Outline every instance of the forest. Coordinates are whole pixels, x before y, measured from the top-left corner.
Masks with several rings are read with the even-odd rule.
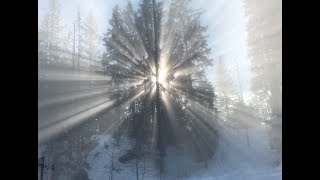
[[[38,179],[70,180],[169,179],[281,179],[282,173],[282,42],[281,1],[273,0],[267,1],[251,0],[215,1],[201,0],[197,2],[190,0],[120,0],[112,3],[110,0],[80,1],[39,0],[38,53]]]

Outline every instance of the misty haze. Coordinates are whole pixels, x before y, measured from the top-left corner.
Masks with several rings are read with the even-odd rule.
[[[172,180],[180,179],[187,180],[209,179],[226,180],[282,180],[282,0],[99,0],[38,0],[38,180],[151,180],[155,179]]]

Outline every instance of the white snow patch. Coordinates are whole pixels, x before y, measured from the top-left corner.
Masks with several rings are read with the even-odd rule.
[[[281,163],[278,167],[274,167],[273,163],[276,157],[273,151],[270,149],[268,136],[267,134],[268,128],[261,126],[259,126],[248,129],[249,141],[250,145],[248,147],[245,129],[236,129],[226,128],[222,126],[220,129],[220,138],[219,145],[216,154],[209,162],[208,170],[201,171],[185,179],[191,180],[195,179],[212,180],[282,180],[282,168]]]
[[[247,142],[246,129],[236,129],[228,128],[222,124],[220,124],[220,139],[217,150],[213,158],[207,161],[207,169],[204,162],[198,163],[194,162],[191,158],[183,156],[181,151],[176,148],[168,148],[165,159],[165,168],[166,174],[162,176],[165,179],[208,180],[282,180],[282,168],[281,163],[277,168],[273,164],[276,157],[273,151],[270,149],[268,135],[268,128],[260,125],[248,129],[249,142],[249,146]],[[108,178],[110,176],[108,169],[104,168],[107,163],[111,160],[107,150],[104,146],[107,144],[111,144],[112,139],[110,135],[99,135],[92,138],[98,142],[98,145],[90,152],[87,161],[89,165],[87,172],[90,179],[95,180],[100,180]],[[135,179],[135,174],[134,165],[124,164],[120,163],[121,172],[114,175],[114,179],[120,179],[124,180]],[[118,161],[118,157],[121,155],[133,145],[129,138],[123,140],[122,138],[120,148],[115,148],[115,160]],[[153,172],[145,175],[144,180],[160,179],[156,173]],[[148,168],[154,168],[154,165],[150,160],[147,164]]]
[[[98,144],[89,154],[87,160],[88,165],[89,163],[89,168],[86,170],[90,179],[95,180],[104,180],[109,178],[110,174],[110,169],[106,168],[106,165],[110,167],[111,159],[112,146],[111,144],[113,140],[111,135],[97,135],[92,137],[92,140],[97,140]],[[118,158],[125,153],[125,152],[133,147],[133,141],[128,138],[122,138],[119,142],[119,146],[114,148],[114,162],[118,164],[120,169],[119,173],[114,171],[114,179],[131,180],[136,178],[135,170],[135,166],[134,162],[123,164],[118,161]],[[153,166],[152,162],[147,161],[146,164],[147,169],[143,179],[158,179],[150,170]],[[142,175],[140,171],[139,175],[140,179]],[[108,149],[105,148],[106,144],[108,144]],[[141,166],[142,163],[138,164]]]

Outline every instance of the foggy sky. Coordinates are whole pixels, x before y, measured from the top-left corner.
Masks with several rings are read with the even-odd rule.
[[[215,60],[215,64],[222,58],[225,62],[227,69],[234,81],[234,85],[238,86],[239,85],[236,74],[236,68],[235,59],[238,63],[240,76],[244,98],[247,99],[250,92],[250,79],[251,75],[250,68],[250,63],[247,57],[246,36],[246,19],[244,15],[243,0],[193,0],[190,5],[196,9],[200,8],[205,10],[204,14],[201,17],[202,24],[208,26],[208,44],[212,51],[212,56]],[[129,0],[68,0],[64,1],[60,0],[62,24],[66,26],[66,30],[76,18],[78,7],[83,19],[91,12],[95,16],[98,26],[100,36],[102,37],[109,25],[108,22],[111,16],[113,7],[117,4],[121,7],[125,6]],[[38,0],[38,24],[41,25],[41,22],[45,13],[48,9],[48,4],[49,0]],[[208,78],[215,86],[216,69],[216,65],[208,68],[207,71]],[[131,0],[132,6],[136,9],[140,0]]]

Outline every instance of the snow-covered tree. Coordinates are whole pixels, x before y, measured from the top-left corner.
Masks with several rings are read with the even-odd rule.
[[[43,20],[40,27],[39,34],[39,40],[41,41],[39,45],[40,55],[39,53],[40,62],[46,63],[50,63],[58,61],[60,57],[58,50],[61,45],[61,35],[63,27],[61,23],[60,9],[61,7],[60,3],[56,0],[50,0],[49,3],[49,9],[44,16]]]
[[[271,136],[273,136],[273,140],[272,144],[279,152],[281,155],[281,141],[282,137],[281,133],[282,123],[282,31],[281,33],[282,25],[281,18],[282,14],[281,10],[283,2],[275,0],[266,1],[252,0],[246,0],[245,2],[248,18],[248,35],[249,57],[251,61],[253,75],[251,89],[254,95],[252,100],[252,104],[257,107],[260,117],[266,119],[267,124],[271,125]]]
[[[217,140],[212,113],[214,109],[214,97],[213,88],[205,76],[205,67],[212,64],[212,59],[208,57],[210,50],[207,46],[205,33],[207,28],[201,25],[199,19],[201,11],[191,9],[187,0],[175,0],[165,5],[163,1],[157,2],[153,0],[142,0],[137,11],[134,11],[130,2],[123,11],[117,5],[113,10],[112,17],[109,22],[110,27],[104,39],[106,50],[103,60],[106,74],[112,78],[110,82],[114,88],[110,97],[116,100],[117,106],[126,106],[127,118],[121,120],[121,129],[130,134],[136,140],[136,144],[131,152],[135,152],[146,146],[152,150],[158,151],[160,155],[160,168],[163,172],[163,159],[168,145],[182,143],[188,146],[198,160],[206,160],[213,155]],[[126,157],[128,161],[137,158],[137,156]]]
[[[217,66],[217,71],[215,87],[216,87],[217,100],[216,105],[217,108],[221,118],[226,121],[235,111],[236,109],[236,104],[239,103],[240,99],[239,94],[236,89],[233,81],[225,65],[225,61],[226,59],[221,58]]]
[[[97,24],[95,19],[91,12],[86,18],[84,21],[83,26],[84,35],[83,36],[83,46],[85,55],[84,56],[88,58],[89,62],[89,71],[91,71],[94,63],[95,65],[98,57],[98,42],[99,44],[98,33]]]

